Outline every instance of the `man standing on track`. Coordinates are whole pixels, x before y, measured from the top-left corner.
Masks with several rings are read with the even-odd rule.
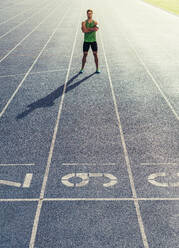
[[[100,73],[100,71],[98,67],[98,57],[97,52],[98,48],[96,40],[96,31],[98,31],[99,27],[98,28],[98,23],[92,19],[93,11],[90,9],[88,9],[87,12],[87,20],[82,22],[82,26],[81,29],[84,34],[83,52],[82,65],[82,69],[81,67],[80,73],[83,73],[83,70],[86,62],[86,58],[88,54],[88,51],[91,45],[91,48],[93,52],[95,62],[96,66],[96,73]]]

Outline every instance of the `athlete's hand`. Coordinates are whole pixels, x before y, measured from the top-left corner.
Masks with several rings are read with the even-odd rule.
[[[94,28],[90,28],[86,29],[90,32],[99,30],[98,29],[97,27],[92,27]]]

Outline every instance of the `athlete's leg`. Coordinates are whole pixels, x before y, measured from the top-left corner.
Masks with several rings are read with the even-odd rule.
[[[97,54],[98,50],[97,42],[92,42],[91,44],[92,52],[93,50],[94,59],[96,66],[96,72],[99,72],[98,61],[98,52]]]
[[[96,66],[96,70],[98,70],[98,56],[97,52],[93,51],[94,59]]]
[[[84,67],[86,62],[86,58],[88,54],[88,52],[83,52],[82,65],[82,69],[81,67],[82,71]]]
[[[86,58],[88,54],[89,47],[89,43],[88,42],[84,42],[83,45],[83,51],[82,66],[80,72],[81,74],[83,72],[83,68],[84,68],[86,62]]]

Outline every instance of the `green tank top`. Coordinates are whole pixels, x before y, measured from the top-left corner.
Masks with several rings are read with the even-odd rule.
[[[87,42],[92,42],[96,41],[96,31],[90,31],[92,32],[84,33],[84,41]],[[88,23],[87,19],[85,22],[87,28],[93,28],[95,25],[94,19],[91,23]]]

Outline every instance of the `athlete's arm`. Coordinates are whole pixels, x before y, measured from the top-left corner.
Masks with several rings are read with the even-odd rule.
[[[93,31],[98,31],[99,27],[97,22],[95,20],[94,22],[95,26],[92,28],[88,28],[88,30]]]
[[[98,31],[99,28],[99,25],[97,21],[94,21],[95,25],[95,29],[96,27]]]
[[[87,29],[89,28],[86,28],[85,21],[83,21],[82,24],[81,29],[83,33],[91,32]]]
[[[99,29],[96,27],[90,28],[86,28],[85,22],[82,22],[82,27],[81,28],[82,32],[87,33],[92,31],[96,31]]]

